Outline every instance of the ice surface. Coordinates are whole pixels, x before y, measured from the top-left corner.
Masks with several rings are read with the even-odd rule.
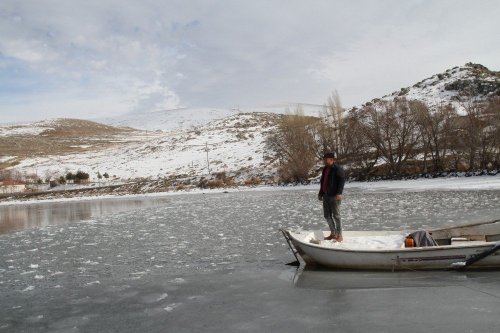
[[[418,313],[433,314],[418,305],[444,304],[430,292],[420,291],[428,298],[415,302],[402,303],[401,297],[416,294],[409,290],[388,292],[374,291],[370,294],[352,293],[333,288],[334,292],[294,289],[294,286],[307,285],[310,277],[304,276],[294,285],[292,270],[283,264],[294,259],[278,231],[279,227],[309,229],[326,229],[316,188],[265,190],[166,196],[161,205],[138,206],[126,211],[104,210],[107,200],[101,200],[102,213],[87,220],[83,214],[81,221],[42,226],[0,235],[0,314],[0,327],[7,331],[70,331],[75,328],[80,331],[161,331],[165,327],[177,332],[190,331],[234,331],[242,327],[251,327],[256,331],[291,331],[310,329],[313,321],[318,323],[316,328],[325,329],[334,323],[345,328],[338,317],[332,317],[332,306],[351,309],[342,313],[343,318],[368,318],[375,327],[377,322],[373,314],[388,314],[371,305],[373,301],[382,302],[386,294],[398,305]],[[345,230],[404,230],[497,219],[500,210],[500,190],[395,190],[362,188],[349,185],[346,189],[341,208]],[[478,321],[465,312],[473,306],[497,311],[498,299],[488,295],[500,295],[498,280],[491,280],[491,276],[480,275],[471,281],[461,278],[458,282],[448,277],[442,290],[439,296],[459,295],[470,302],[457,310],[441,307],[442,314],[461,313],[477,326]],[[405,284],[381,275],[376,285],[397,287]],[[377,282],[372,278],[358,281],[358,289]],[[329,281],[328,275],[316,285],[324,286],[339,280]],[[434,277],[424,281],[431,287],[440,280]],[[344,282],[354,289],[353,275]],[[485,322],[496,322],[487,314]],[[50,207],[56,207],[58,203],[45,203]],[[459,289],[464,283],[471,288]],[[73,213],[79,209],[77,205],[72,207]],[[436,324],[432,317],[425,318]]]

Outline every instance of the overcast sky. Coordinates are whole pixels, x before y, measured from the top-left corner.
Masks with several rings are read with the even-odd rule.
[[[181,107],[257,107],[287,102],[324,103],[333,90],[337,90],[345,106],[353,106],[413,84],[425,78],[470,61],[484,65],[492,70],[500,70],[500,1],[428,0],[264,1],[208,0],[204,1],[144,0],[0,0],[0,123],[60,117],[90,118]]]

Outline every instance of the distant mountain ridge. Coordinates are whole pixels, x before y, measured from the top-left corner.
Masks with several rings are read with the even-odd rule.
[[[288,111],[292,112],[299,108],[303,110],[304,114],[318,117],[325,106],[321,105],[302,103],[285,103],[262,107],[250,108],[251,107],[226,109],[220,108],[183,108],[150,112],[130,113],[120,116],[107,118],[95,119],[95,121],[118,127],[130,127],[143,130],[157,130],[168,131],[180,129],[189,129],[198,126],[206,125],[211,122],[244,113],[262,113],[283,114]]]

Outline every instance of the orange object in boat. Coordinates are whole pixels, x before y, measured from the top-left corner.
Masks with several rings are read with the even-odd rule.
[[[405,247],[414,247],[415,245],[414,239],[412,237],[408,237],[406,238],[405,239]]]

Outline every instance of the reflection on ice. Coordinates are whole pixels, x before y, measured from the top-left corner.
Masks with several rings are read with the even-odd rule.
[[[160,205],[164,205],[168,200],[164,198],[130,199],[125,198],[118,199],[92,200],[59,202],[51,203],[4,205],[0,206],[0,234],[40,226],[44,226],[77,221],[86,220],[104,215],[123,211],[136,210],[141,208],[154,207]]]
[[[483,293],[489,293],[493,296],[500,297],[500,292],[499,288],[500,278],[497,271],[474,271],[468,272],[446,271],[419,271],[397,272],[369,271],[365,272],[355,271],[331,271],[314,268],[305,267],[297,270],[293,278],[293,285],[298,288],[304,289],[340,291],[345,290],[374,289],[396,289],[419,288],[452,287],[461,287],[470,288]]]

